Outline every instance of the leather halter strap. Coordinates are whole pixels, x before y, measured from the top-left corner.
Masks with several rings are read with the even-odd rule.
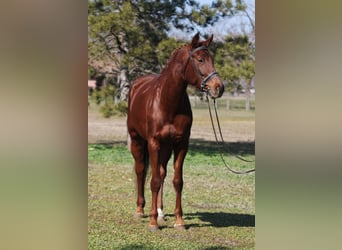
[[[209,74],[204,78],[204,76],[200,70],[199,69],[194,62],[193,55],[196,52],[200,50],[207,50],[208,52],[208,47],[206,46],[201,46],[197,48],[196,48],[193,50],[189,51],[189,56],[188,60],[190,59],[192,63],[193,67],[195,70],[200,79],[202,80],[201,85],[201,91],[203,92],[207,92],[207,82],[211,79],[216,76],[218,76],[218,73],[215,71],[214,71]]]

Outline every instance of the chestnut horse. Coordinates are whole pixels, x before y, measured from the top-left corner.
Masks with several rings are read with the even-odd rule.
[[[192,111],[186,89],[187,85],[191,84],[214,98],[222,96],[224,88],[223,84],[214,67],[212,56],[208,53],[208,48],[213,38],[213,34],[206,41],[200,41],[198,32],[193,38],[191,43],[182,46],[173,52],[167,64],[160,74],[153,74],[141,77],[134,81],[129,93],[127,124],[129,135],[131,139],[130,149],[135,161],[135,170],[137,178],[137,202],[136,215],[140,217],[144,215],[145,198],[144,193],[144,188],[149,161],[151,165],[152,176],[150,186],[152,193],[152,203],[150,213],[149,230],[154,231],[158,229],[158,221],[163,218],[162,210],[163,206],[162,201],[163,184],[166,173],[166,167],[172,153],[174,153],[174,174],[173,183],[176,194],[176,203],[174,212],[176,220],[174,228],[184,229],[184,221],[182,217],[181,194],[183,186],[182,170],[184,159],[187,153],[192,122]]]

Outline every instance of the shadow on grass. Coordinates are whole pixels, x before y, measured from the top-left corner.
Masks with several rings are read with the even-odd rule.
[[[150,247],[149,247],[144,244],[133,244],[131,245],[126,245],[128,246],[118,248],[118,249],[123,250],[139,249],[154,249]]]
[[[244,214],[236,214],[220,212],[197,212],[195,213],[185,214],[185,218],[183,219],[187,220],[198,219],[204,222],[208,222],[208,224],[200,224],[198,223],[188,224],[188,227],[206,227],[210,226],[217,227],[228,227],[232,226],[243,227],[255,227],[255,217],[254,215]]]
[[[140,249],[148,250],[151,249],[157,249],[155,248],[144,245],[138,244],[132,244],[134,245],[130,245],[123,247],[117,249],[123,250]],[[226,250],[231,248],[217,246],[217,247],[215,246],[213,247],[207,247],[203,249],[208,250],[221,250],[225,249]]]
[[[224,153],[228,154],[251,155],[255,154],[255,141],[241,142],[233,142],[221,144],[218,144],[214,141],[209,141],[202,139],[190,139],[189,152],[200,153],[206,155],[210,155],[217,154],[220,150]],[[105,141],[97,141],[96,143],[92,144],[95,149],[112,148],[118,146],[127,146],[127,141],[122,141],[107,140]]]
[[[96,143],[91,143],[92,147],[96,149],[101,149],[105,148],[106,149],[110,149],[117,146],[127,146],[127,141],[121,141],[105,140],[99,140],[101,141],[96,141]]]
[[[234,249],[232,248],[223,247],[217,246],[213,246],[215,247],[207,247],[203,249],[206,250],[225,250]]]
[[[216,154],[220,152],[227,154],[252,155],[256,154],[255,153],[255,142],[253,141],[241,142],[231,142],[227,143],[227,142],[219,144],[214,141],[209,141],[202,139],[191,139],[190,142],[189,148],[189,152],[200,153],[207,155],[211,155]]]

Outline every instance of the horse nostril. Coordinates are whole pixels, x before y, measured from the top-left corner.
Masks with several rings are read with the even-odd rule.
[[[218,85],[216,89],[217,92],[219,97],[221,97],[224,91],[224,85],[222,84],[223,85]]]

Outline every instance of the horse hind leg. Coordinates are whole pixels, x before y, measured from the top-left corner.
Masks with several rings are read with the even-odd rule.
[[[138,217],[143,217],[144,215],[145,200],[144,189],[146,178],[147,171],[148,167],[148,157],[147,144],[144,140],[131,139],[131,152],[134,158],[135,163],[134,166],[136,177],[137,190],[136,215]]]

